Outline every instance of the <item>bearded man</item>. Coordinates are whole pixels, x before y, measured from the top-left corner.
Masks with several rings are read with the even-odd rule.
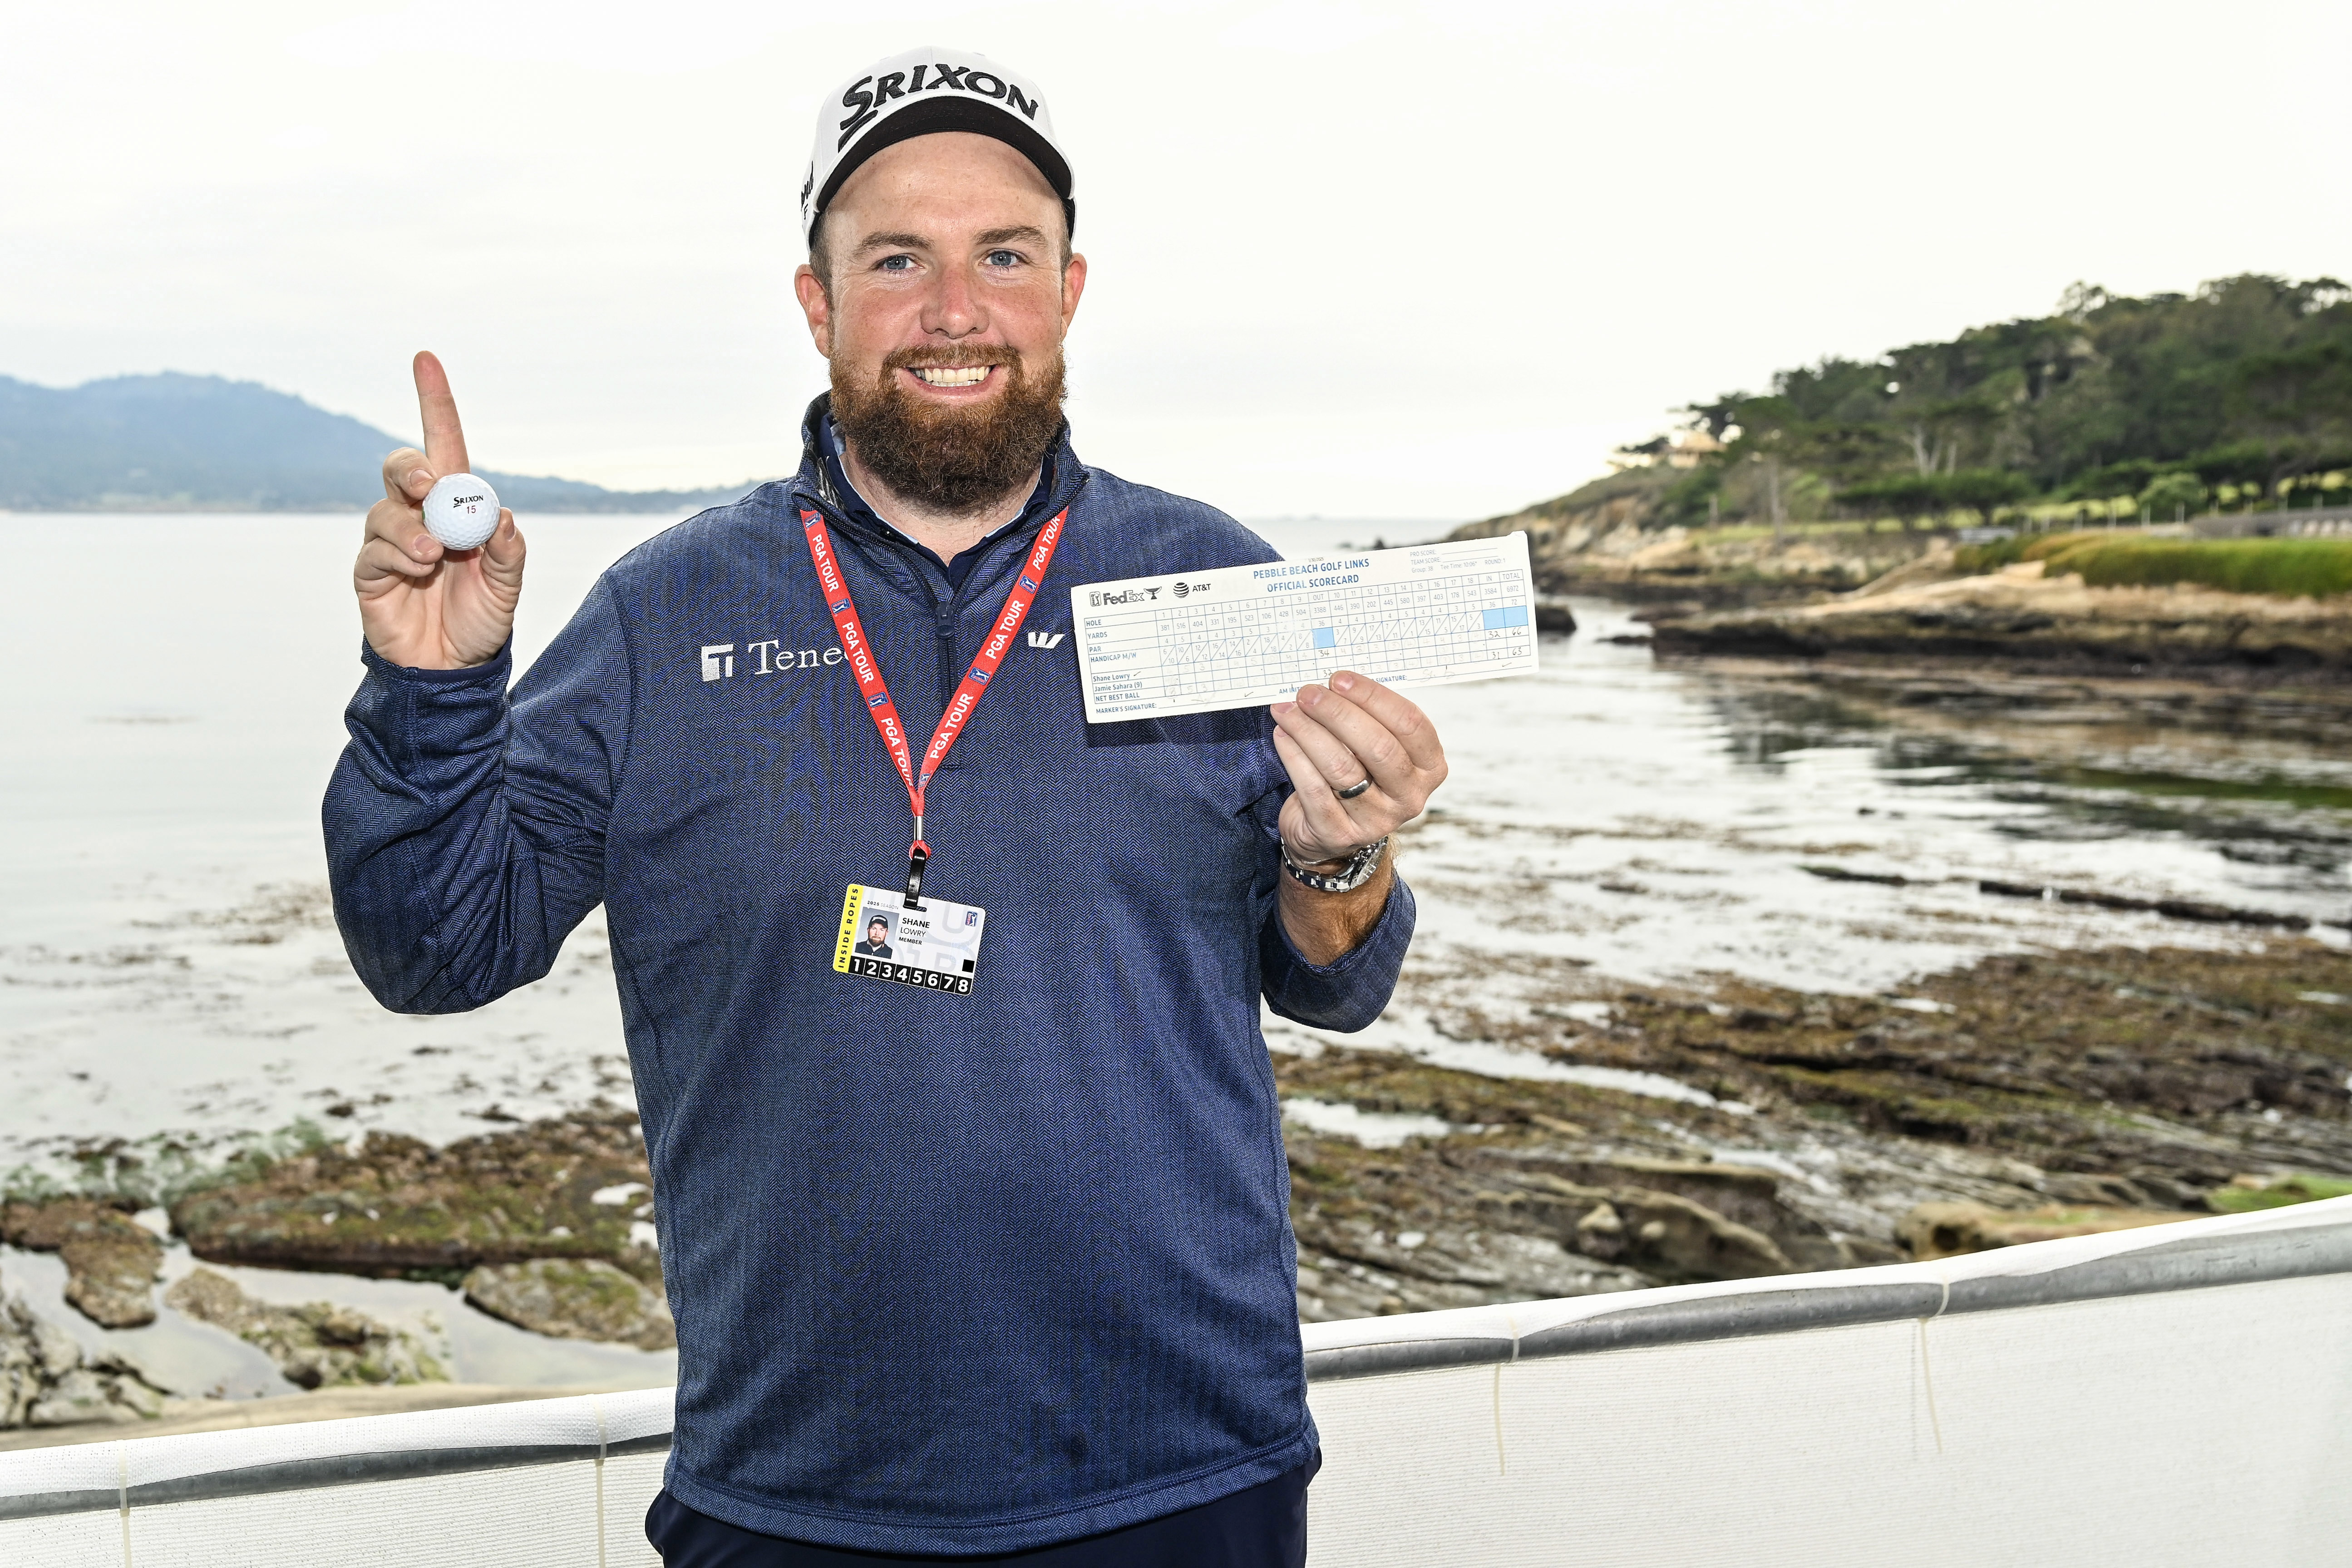
[[[510,696],[508,644],[525,552],[510,515],[479,552],[446,552],[419,524],[433,478],[467,464],[446,377],[418,356],[426,450],[394,453],[356,569],[367,666],[325,812],[337,912],[355,967],[384,1005],[411,1014],[471,1009],[547,973],[566,933],[603,902],[658,1204],[659,1247],[680,1342],[674,1447],[647,1531],[672,1566],[940,1560],[1296,1568],[1305,1558],[1304,1490],[1320,1455],[1305,1399],[1280,1115],[1258,1005],[1321,1029],[1359,1029],[1385,1006],[1412,930],[1413,906],[1384,848],[1444,774],[1437,736],[1413,704],[1344,672],[1271,709],[1094,726],[1085,722],[1070,585],[1276,559],[1229,516],[1082,464],[1063,425],[1063,340],[1085,289],[1069,169],[1035,84],[978,56],[926,48],[879,63],[827,102],[802,198],[811,258],[794,282],[833,389],[808,410],[800,472],[667,531],[614,566]],[[859,908],[897,908],[892,962],[853,954]]]

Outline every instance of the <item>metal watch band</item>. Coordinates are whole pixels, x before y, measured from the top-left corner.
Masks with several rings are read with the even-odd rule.
[[[1354,890],[1370,880],[1377,869],[1389,841],[1387,836],[1357,850],[1338,875],[1325,875],[1300,866],[1290,855],[1286,842],[1281,845],[1280,852],[1284,871],[1299,883],[1315,890],[1327,893],[1341,893]]]

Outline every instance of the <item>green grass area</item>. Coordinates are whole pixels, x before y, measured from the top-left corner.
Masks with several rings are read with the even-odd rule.
[[[2023,561],[2044,560],[2049,574],[2078,574],[2091,586],[2157,586],[2189,583],[2237,593],[2320,597],[2352,592],[2352,538],[2188,540],[2103,531],[2077,531],[2037,536],[2019,536],[1960,549],[1955,559],[1964,570],[1987,572]]]
[[[2244,1213],[2352,1195],[2352,1181],[2315,1175],[2299,1174],[2277,1178],[2260,1187],[2231,1185],[2217,1189],[2206,1194],[2210,1206],[2221,1213]]]

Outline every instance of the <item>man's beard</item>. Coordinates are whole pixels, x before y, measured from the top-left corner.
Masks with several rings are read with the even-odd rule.
[[[1063,358],[1058,348],[1034,378],[1024,359],[1010,347],[958,350],[928,347],[898,350],[886,358],[876,380],[862,383],[838,361],[833,366],[831,411],[837,428],[855,448],[857,459],[899,498],[932,509],[959,515],[982,511],[1032,479],[1059,432],[1066,393]],[[927,405],[897,380],[900,368],[986,364],[1000,364],[1006,383],[999,395],[969,407]]]

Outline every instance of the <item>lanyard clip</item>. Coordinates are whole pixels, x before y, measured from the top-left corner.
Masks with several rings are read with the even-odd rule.
[[[902,908],[909,910],[921,910],[920,894],[925,869],[930,854],[928,845],[919,838],[911,847],[908,874]]]

